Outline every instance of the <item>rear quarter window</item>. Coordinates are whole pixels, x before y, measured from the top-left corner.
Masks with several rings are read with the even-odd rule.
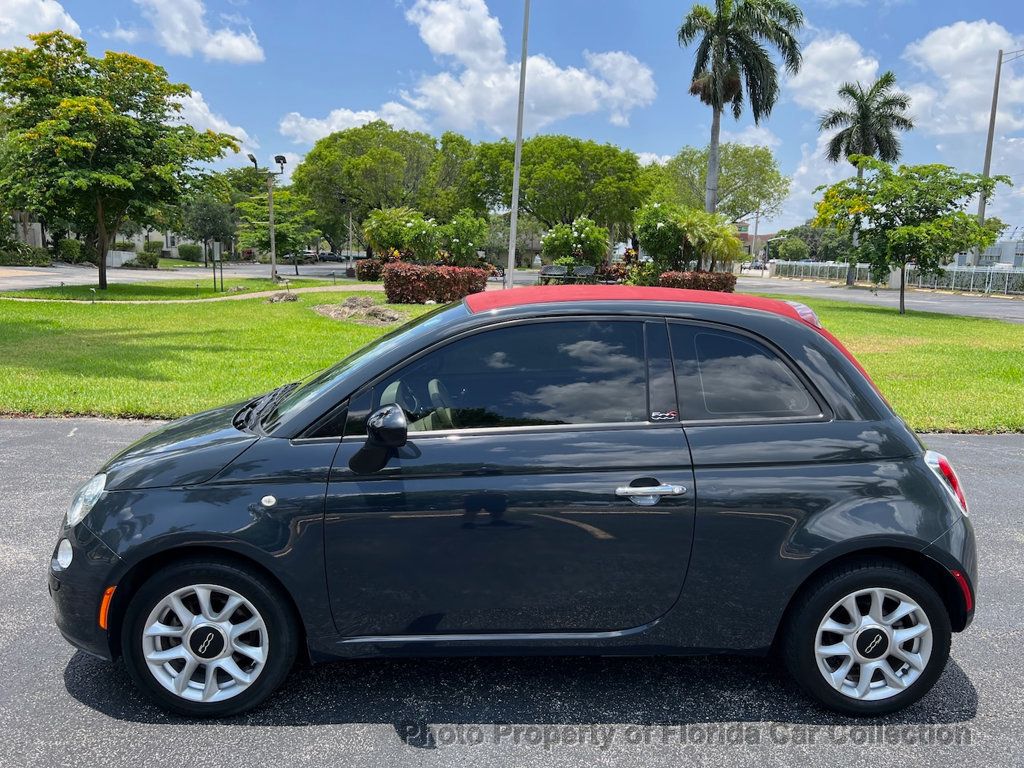
[[[770,348],[752,337],[723,330],[673,323],[670,331],[681,417],[688,421],[724,420],[728,421],[805,418],[821,417],[821,406],[789,364]]]

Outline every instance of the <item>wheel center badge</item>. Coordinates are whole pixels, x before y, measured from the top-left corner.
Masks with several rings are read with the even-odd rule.
[[[224,649],[225,645],[223,633],[213,627],[200,627],[191,634],[189,641],[189,646],[194,655],[202,659],[211,659],[220,655]]]
[[[870,629],[861,634],[857,641],[858,651],[862,657],[870,659],[878,658],[882,656],[886,653],[888,644],[887,639],[883,631],[876,629]]]

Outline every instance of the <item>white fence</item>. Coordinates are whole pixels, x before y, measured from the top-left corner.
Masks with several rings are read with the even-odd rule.
[[[1001,267],[946,266],[939,275],[920,275],[914,266],[907,268],[906,284],[910,287],[1009,295],[1024,295],[1024,268],[1012,269]],[[816,263],[775,261],[771,266],[770,276],[835,281],[845,281],[848,264],[828,262]],[[870,268],[865,264],[857,264],[856,282],[871,283]],[[897,271],[889,282],[890,287],[899,287]]]

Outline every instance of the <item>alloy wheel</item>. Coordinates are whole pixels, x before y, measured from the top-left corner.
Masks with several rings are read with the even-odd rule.
[[[195,702],[218,702],[237,696],[254,684],[264,667],[269,649],[268,631],[263,618],[250,601],[232,589],[210,584],[197,584],[176,589],[158,602],[145,621],[142,640],[143,654],[149,671],[163,687],[178,697]]]

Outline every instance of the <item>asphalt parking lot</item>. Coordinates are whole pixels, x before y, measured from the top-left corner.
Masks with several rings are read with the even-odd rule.
[[[1024,701],[1019,680],[1024,670],[1024,561],[1020,554],[1024,540],[1019,483],[1024,470],[1024,436],[929,436],[925,441],[950,456],[968,489],[982,562],[979,611],[972,629],[954,638],[951,662],[934,690],[915,707],[880,721],[853,721],[819,710],[805,701],[770,660],[719,658],[665,659],[465,659],[426,661],[363,661],[296,669],[283,689],[258,711],[229,721],[189,722],[166,715],[136,694],[121,664],[107,664],[72,650],[54,628],[44,576],[59,521],[74,489],[112,453],[145,433],[152,424],[84,419],[0,420],[0,515],[6,533],[0,541],[0,576],[4,597],[0,619],[0,766],[94,766],[429,765],[517,765],[541,761],[562,766],[790,765],[898,764],[1021,765],[1024,760]]]

